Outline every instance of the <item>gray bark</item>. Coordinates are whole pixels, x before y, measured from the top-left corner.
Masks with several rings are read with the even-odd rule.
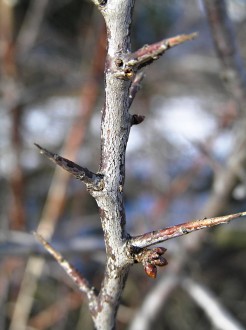
[[[97,329],[113,329],[115,326],[115,317],[119,303],[119,299],[121,295],[129,269],[129,261],[125,254],[127,234],[125,230],[125,213],[123,199],[123,192],[125,176],[125,152],[131,125],[131,116],[128,111],[130,105],[129,96],[130,80],[125,80],[117,78],[115,74],[117,67],[116,59],[125,54],[130,50],[130,35],[131,14],[134,3],[134,0],[111,0],[101,10],[106,22],[108,41],[108,51],[105,70],[105,104],[102,115],[101,130],[101,161],[99,173],[104,176],[104,188],[101,192],[94,191],[92,194],[95,198],[100,209],[101,222],[104,232],[107,260],[104,279],[99,297],[99,304],[97,312],[93,317],[94,322]]]

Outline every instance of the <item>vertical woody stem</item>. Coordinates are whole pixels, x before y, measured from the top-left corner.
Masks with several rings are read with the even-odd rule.
[[[101,221],[104,233],[106,249],[107,259],[104,279],[99,297],[99,307],[98,312],[93,318],[97,329],[115,329],[115,317],[118,307],[121,294],[125,284],[129,269],[129,263],[126,257],[125,248],[125,243],[127,236],[125,229],[125,213],[123,199],[123,191],[125,175],[125,152],[131,125],[131,117],[128,111],[130,106],[129,95],[130,81],[120,79],[115,76],[114,72],[117,67],[117,63],[116,59],[128,52],[130,48],[130,36],[129,36],[132,12],[134,0],[110,0],[102,10],[103,15],[107,26],[108,50],[105,71],[105,105],[103,110],[101,126],[101,157],[100,172],[104,177],[104,188],[102,192],[92,192],[100,208]]]

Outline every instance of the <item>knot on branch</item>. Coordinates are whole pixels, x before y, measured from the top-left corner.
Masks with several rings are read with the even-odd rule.
[[[145,118],[145,116],[136,114],[135,114],[133,115],[132,116],[131,121],[131,125],[137,125],[143,122]]]
[[[168,263],[166,259],[162,255],[168,250],[162,247],[158,247],[151,249],[144,248],[144,249],[139,248],[134,246],[131,246],[130,252],[134,260],[134,262],[138,263],[142,263],[145,271],[148,276],[152,278],[156,278],[157,274],[157,266],[162,267],[167,265]]]
[[[126,61],[122,58],[116,58],[114,62],[116,68],[114,73],[117,78],[125,80],[131,80],[134,76],[135,72],[134,72],[133,68],[128,65],[127,61]]]

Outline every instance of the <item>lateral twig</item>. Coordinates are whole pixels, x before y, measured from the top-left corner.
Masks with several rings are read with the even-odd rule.
[[[142,248],[158,243],[163,242],[172,238],[182,236],[201,229],[208,228],[221,224],[228,223],[232,220],[244,216],[246,216],[246,212],[241,212],[234,214],[211,218],[206,218],[192,221],[184,223],[167,228],[155,231],[150,232],[145,234],[134,237],[129,241],[130,245]]]
[[[62,157],[57,154],[51,152],[46,149],[35,143],[35,146],[39,148],[40,149],[40,153],[43,154],[52,161],[70,173],[78,179],[85,183],[87,187],[91,187],[95,190],[102,190],[103,188],[103,179],[102,175],[98,174],[96,174],[92,172],[86,168],[79,165],[67,159]]]
[[[222,65],[223,70],[222,74],[224,81],[227,86],[229,90],[237,101],[241,102],[246,97],[245,93],[246,87],[246,73],[242,57],[241,57],[234,30],[233,24],[228,15],[226,8],[226,3],[224,0],[216,1],[207,0],[203,0],[204,6],[207,13],[209,24],[212,34],[214,41],[215,48]],[[241,108],[244,110],[245,106]]]
[[[115,77],[122,79],[132,79],[135,73],[142,68],[150,64],[154,61],[160,58],[167,50],[184,42],[192,40],[197,37],[197,33],[193,33],[191,34],[186,34],[180,35],[159,41],[159,42],[148,45],[146,45],[135,52],[127,54],[126,55],[116,59],[115,64],[117,69],[115,71]]]
[[[97,297],[95,293],[94,288],[90,287],[89,283],[88,282],[65,258],[53,247],[39,234],[36,232],[33,233],[36,238],[43,246],[54,258],[65,271],[69,277],[70,277],[77,287],[81,292],[86,294],[89,302],[90,309],[96,309],[98,304],[97,299]]]
[[[244,328],[239,322],[238,320],[234,318],[226,308],[222,304],[216,295],[212,292],[205,286],[197,282],[190,278],[181,278],[181,286],[187,293],[197,304],[203,310],[210,320],[212,325],[219,330],[243,330]]]
[[[192,40],[197,37],[197,33],[194,33],[190,34],[185,34],[165,39],[159,42],[148,45],[146,45],[135,52],[129,55],[128,60],[126,63],[133,68],[135,68],[139,69],[150,64],[155,60],[156,60],[162,55],[169,49],[182,43]]]

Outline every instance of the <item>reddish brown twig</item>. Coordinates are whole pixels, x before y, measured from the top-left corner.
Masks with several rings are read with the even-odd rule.
[[[228,223],[232,220],[244,216],[246,216],[246,212],[242,212],[234,214],[218,217],[210,218],[206,218],[198,220],[191,221],[186,223],[184,223],[167,228],[151,232],[141,235],[134,237],[130,240],[130,244],[137,247],[142,248],[171,239],[177,237],[185,235],[198,230],[212,227],[221,224]]]
[[[191,34],[185,35],[181,35],[174,37],[172,37],[150,45],[146,45],[128,56],[128,60],[126,61],[126,65],[136,69],[139,69],[150,64],[155,60],[156,60],[162,55],[169,49],[187,41],[193,40],[193,39],[197,37],[197,33],[193,33]]]
[[[150,64],[154,61],[158,59],[169,49],[187,41],[192,40],[197,37],[197,33],[194,33],[186,35],[181,35],[174,37],[162,40],[156,43],[150,45],[146,45],[135,52],[123,56],[116,59],[115,62],[116,69],[115,70],[115,76],[122,79],[129,79],[133,78],[134,74],[135,73],[142,68]]]

